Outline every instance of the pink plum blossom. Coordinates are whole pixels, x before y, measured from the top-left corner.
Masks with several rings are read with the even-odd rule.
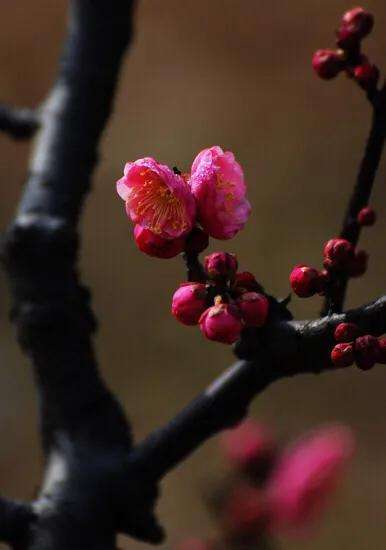
[[[126,164],[124,170],[124,176],[117,181],[117,191],[120,197],[125,201],[127,214],[133,222],[151,231],[155,234],[166,239],[175,239],[187,234],[192,228],[195,221],[196,206],[194,198],[187,183],[180,175],[176,174],[168,167],[159,163],[151,157],[147,157]]]
[[[352,432],[343,426],[335,426],[320,429],[307,437],[297,442],[284,453],[278,462],[266,486],[266,497],[269,504],[272,530],[293,530],[298,531],[307,527],[323,510],[328,503],[328,499],[336,489],[346,466],[354,451],[354,442]]]
[[[246,198],[246,187],[242,169],[231,152],[225,152],[217,145],[200,152],[193,162],[191,170],[190,185],[197,202],[198,218],[203,228],[213,237],[219,239],[230,239],[243,228],[249,216],[251,209],[250,204]]]

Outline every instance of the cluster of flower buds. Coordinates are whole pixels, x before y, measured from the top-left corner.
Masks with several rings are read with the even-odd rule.
[[[364,89],[369,91],[376,88],[379,78],[379,71],[377,67],[369,61],[367,57],[361,53],[361,41],[372,31],[374,24],[374,19],[371,13],[360,7],[355,7],[344,14],[339,28],[337,32],[337,37],[336,44],[338,49],[321,49],[316,51],[312,60],[312,64],[315,71],[319,77],[328,80],[337,76],[340,72],[345,71],[348,76],[353,79]]]
[[[371,335],[362,335],[358,326],[354,323],[341,323],[335,328],[334,337],[337,343],[331,351],[331,361],[335,367],[346,367],[355,364],[362,370],[368,370],[373,367],[376,363],[386,364],[386,336],[378,338]]]
[[[316,294],[325,295],[337,276],[344,274],[348,277],[359,277],[367,271],[368,255],[365,250],[356,250],[352,244],[347,240],[342,238],[333,238],[326,242],[323,251],[323,265],[324,269],[320,270],[304,264],[300,264],[294,267],[290,275],[290,284],[293,291],[297,296],[304,298],[310,297]],[[364,207],[358,214],[356,222],[359,226],[370,226],[374,224],[376,220],[376,215],[373,207]]]
[[[186,325],[199,325],[201,330],[205,337],[211,340],[228,344],[232,344],[239,338],[241,331],[244,327],[262,327],[266,322],[269,310],[269,302],[267,297],[260,292],[260,287],[253,275],[248,272],[237,272],[238,264],[236,256],[225,252],[215,252],[206,257],[204,263],[206,282],[192,282],[182,283],[173,295],[172,304],[172,313],[179,322]]]
[[[221,441],[224,454],[233,469],[231,477],[213,501],[214,511],[220,521],[221,530],[217,537],[210,540],[200,539],[187,539],[177,546],[175,550],[219,550],[225,548],[256,548],[274,534],[303,534],[322,513],[339,482],[354,451],[354,439],[350,430],[343,426],[327,426],[314,431],[286,448],[280,448],[270,430],[264,425],[248,420],[223,436]]]
[[[225,152],[217,145],[199,152],[192,164],[190,173],[183,174],[176,168],[172,169],[150,157],[143,158],[126,164],[123,177],[117,181],[117,192],[125,202],[127,216],[134,222],[134,239],[139,249],[150,256],[169,259],[183,252],[201,253],[208,245],[209,237],[225,240],[232,238],[243,228],[249,216],[251,208],[246,196],[246,186],[242,169],[231,152]]]

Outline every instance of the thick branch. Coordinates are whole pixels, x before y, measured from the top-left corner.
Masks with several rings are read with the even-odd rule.
[[[27,139],[33,136],[33,135],[39,127],[40,119],[38,112],[34,110],[26,108],[17,108],[1,104],[0,105],[0,131],[6,133],[11,137],[15,139]]]
[[[35,506],[37,517],[22,550],[78,550],[87,548],[113,550],[119,528],[155,542],[163,536],[152,515],[151,508],[156,494],[153,486],[141,492],[127,474],[127,457],[132,446],[130,429],[120,406],[108,390],[98,374],[91,338],[95,327],[95,321],[89,306],[89,292],[80,284],[76,266],[78,242],[77,222],[98,156],[99,140],[111,111],[121,60],[132,34],[131,21],[134,2],[130,0],[71,0],[70,5],[70,21],[58,79],[41,112],[41,125],[24,192],[16,218],[6,234],[3,254],[14,301],[13,318],[17,326],[20,341],[31,359],[39,392],[43,439],[47,463],[44,482]],[[123,518],[130,509],[132,513],[131,522]]]
[[[216,433],[239,422],[246,414],[251,400],[275,380],[302,373],[316,373],[332,370],[329,353],[334,341],[333,335],[336,325],[345,321],[356,322],[363,331],[376,335],[386,333],[386,295],[369,305],[338,315],[334,315],[313,321],[302,321],[284,320],[278,323],[276,319],[263,330],[248,334],[235,351],[243,358],[226,371],[189,405],[165,426],[157,430],[136,448],[132,454],[132,465],[151,477],[160,478]]]
[[[35,518],[35,514],[31,505],[8,500],[0,497],[0,540],[9,543],[15,548],[20,547],[25,541],[30,525]]]

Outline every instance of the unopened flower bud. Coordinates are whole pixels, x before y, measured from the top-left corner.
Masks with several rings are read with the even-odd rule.
[[[245,290],[246,291],[253,291],[257,292],[261,290],[261,287],[252,273],[248,272],[240,272],[236,274],[234,282],[234,287],[239,291]]]
[[[316,291],[319,295],[324,296],[326,293],[329,285],[331,281],[331,276],[327,269],[323,269],[318,273],[318,277],[315,284]]]
[[[207,292],[204,284],[198,283],[183,283],[174,293],[172,300],[172,313],[180,323],[187,325],[197,325],[201,315],[207,307]]]
[[[239,338],[243,325],[241,314],[239,309],[235,306],[231,304],[221,302],[221,298],[217,297],[215,305],[207,309],[201,316],[199,320],[200,328],[202,332],[207,339],[227,344],[232,344]]]
[[[353,260],[354,256],[354,247],[348,240],[339,238],[330,239],[325,245],[323,252],[325,262],[323,262],[326,269],[332,270],[337,269],[343,269],[347,268],[348,264]]]
[[[262,294],[254,292],[245,292],[237,300],[237,304],[242,314],[243,319],[246,326],[260,327],[264,325],[267,319],[269,308],[269,302],[266,296]]]
[[[353,32],[352,28],[345,25],[341,25],[337,32],[337,36],[336,45],[340,48],[344,50],[351,50],[358,49],[360,40],[358,37],[357,33]]]
[[[358,224],[362,226],[371,226],[375,223],[376,219],[376,214],[375,210],[371,207],[365,207],[360,210],[360,211],[357,217]]]
[[[335,328],[334,337],[337,342],[345,343],[352,342],[359,336],[360,332],[359,327],[354,323],[341,323]]]
[[[355,360],[356,364],[360,369],[365,370],[372,368],[377,361],[379,353],[380,345],[378,339],[375,337],[370,335],[366,335],[356,338],[354,346]]]
[[[313,68],[317,75],[322,79],[329,80],[337,76],[344,66],[344,60],[343,62],[342,52],[338,50],[320,49],[315,52],[313,56],[312,63]]]
[[[316,293],[317,285],[317,281],[319,276],[319,272],[314,268],[302,264],[294,267],[290,275],[290,284],[293,291],[300,297],[304,298],[312,296]]]
[[[378,338],[379,346],[377,361],[378,363],[382,364],[386,364],[386,336],[385,336]]]
[[[360,250],[355,252],[354,257],[350,262],[347,268],[348,275],[353,278],[361,276],[367,271],[368,261],[368,257],[369,259],[368,253],[364,250]]]
[[[175,257],[183,251],[185,243],[185,239],[181,237],[169,240],[155,234],[151,231],[138,225],[136,225],[134,229],[134,238],[137,246],[141,251],[150,256],[159,258],[168,259]]]
[[[237,259],[235,255],[230,253],[222,252],[215,252],[205,257],[204,266],[207,273],[210,278],[215,279],[233,279],[236,273],[238,265]]]
[[[376,65],[369,63],[365,63],[355,67],[352,73],[353,77],[363,89],[368,90],[374,89],[378,82],[380,74],[378,67]]]
[[[331,353],[331,359],[333,363],[336,367],[347,367],[353,364],[354,360],[354,352],[353,345],[349,343],[340,343],[335,345]]]
[[[374,19],[373,15],[362,7],[356,7],[349,10],[343,15],[342,22],[342,26],[351,29],[352,34],[356,34],[359,39],[362,39],[366,36],[372,31],[374,24]]]

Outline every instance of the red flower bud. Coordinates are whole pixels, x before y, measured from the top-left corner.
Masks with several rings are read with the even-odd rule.
[[[363,89],[367,90],[375,88],[378,82],[380,73],[378,67],[370,63],[365,63],[355,67],[352,73],[353,77]]]
[[[335,328],[334,337],[337,342],[345,343],[352,342],[359,336],[360,332],[359,327],[354,323],[341,323]]]
[[[258,292],[261,288],[257,282],[255,277],[252,273],[248,272],[240,272],[236,274],[235,279],[234,286],[237,290],[241,290],[254,291]]]
[[[336,43],[338,47],[344,50],[351,50],[355,48],[358,48],[360,40],[358,37],[357,33],[353,32],[352,28],[345,25],[341,25],[337,32],[337,39]]]
[[[368,35],[372,31],[374,24],[374,18],[372,14],[366,10],[361,7],[356,7],[349,10],[343,15],[342,22],[342,26],[347,28],[351,30],[352,34],[356,34],[359,40]]]
[[[354,258],[352,259],[347,268],[348,275],[351,277],[357,277],[361,276],[366,272],[368,263],[368,259],[369,257],[366,251],[360,250],[355,252]]]
[[[360,211],[357,217],[358,224],[362,226],[371,226],[375,223],[376,219],[376,214],[375,210],[371,207],[365,207],[360,210]]]
[[[317,278],[315,287],[318,294],[322,296],[325,295],[326,292],[331,279],[330,273],[325,269],[321,271],[320,271]]]
[[[209,235],[199,227],[195,227],[188,235],[186,238],[185,247],[185,252],[190,253],[194,253],[199,254],[208,247],[209,241]]]
[[[355,360],[356,364],[360,369],[365,370],[372,368],[378,359],[379,352],[380,348],[379,340],[375,337],[370,335],[367,335],[359,337],[355,340],[354,346]]]
[[[207,309],[201,316],[199,320],[200,328],[203,334],[207,339],[227,344],[232,344],[239,338],[243,325],[241,314],[239,309],[235,306],[231,304],[221,302],[221,297],[217,297],[215,305]]]
[[[354,248],[352,244],[346,239],[335,238],[329,240],[324,247],[323,253],[325,260],[323,263],[326,269],[342,269],[347,268],[348,264],[353,260],[354,256]]]
[[[246,326],[260,327],[264,325],[267,319],[269,308],[269,300],[262,294],[254,292],[245,292],[237,300],[237,304],[242,314],[243,319]]]
[[[378,353],[377,362],[381,364],[386,364],[386,336],[383,336],[378,339],[379,344],[379,348]]]
[[[312,63],[313,68],[316,73],[320,78],[328,80],[333,78],[337,76],[339,72],[343,69],[344,63],[342,53],[338,50],[320,49],[315,52],[313,56]]]
[[[349,343],[340,343],[335,345],[331,353],[331,359],[333,363],[336,367],[347,367],[353,364],[354,360],[354,354],[353,345]]]
[[[172,299],[172,313],[180,323],[187,325],[197,325],[201,315],[207,307],[207,292],[204,284],[198,283],[183,283],[175,292]]]
[[[159,258],[168,259],[172,258],[181,253],[184,249],[185,239],[182,237],[171,240],[161,237],[153,233],[148,229],[144,228],[137,224],[134,229],[134,237],[137,247],[143,252],[150,256]]]
[[[294,267],[290,275],[290,284],[293,291],[300,297],[306,298],[311,296],[315,294],[317,290],[317,282],[319,277],[319,273],[316,269],[302,264]]]
[[[205,257],[204,263],[205,269],[209,277],[213,279],[233,279],[236,273],[238,265],[237,259],[235,255],[230,253],[222,252],[215,252]]]

